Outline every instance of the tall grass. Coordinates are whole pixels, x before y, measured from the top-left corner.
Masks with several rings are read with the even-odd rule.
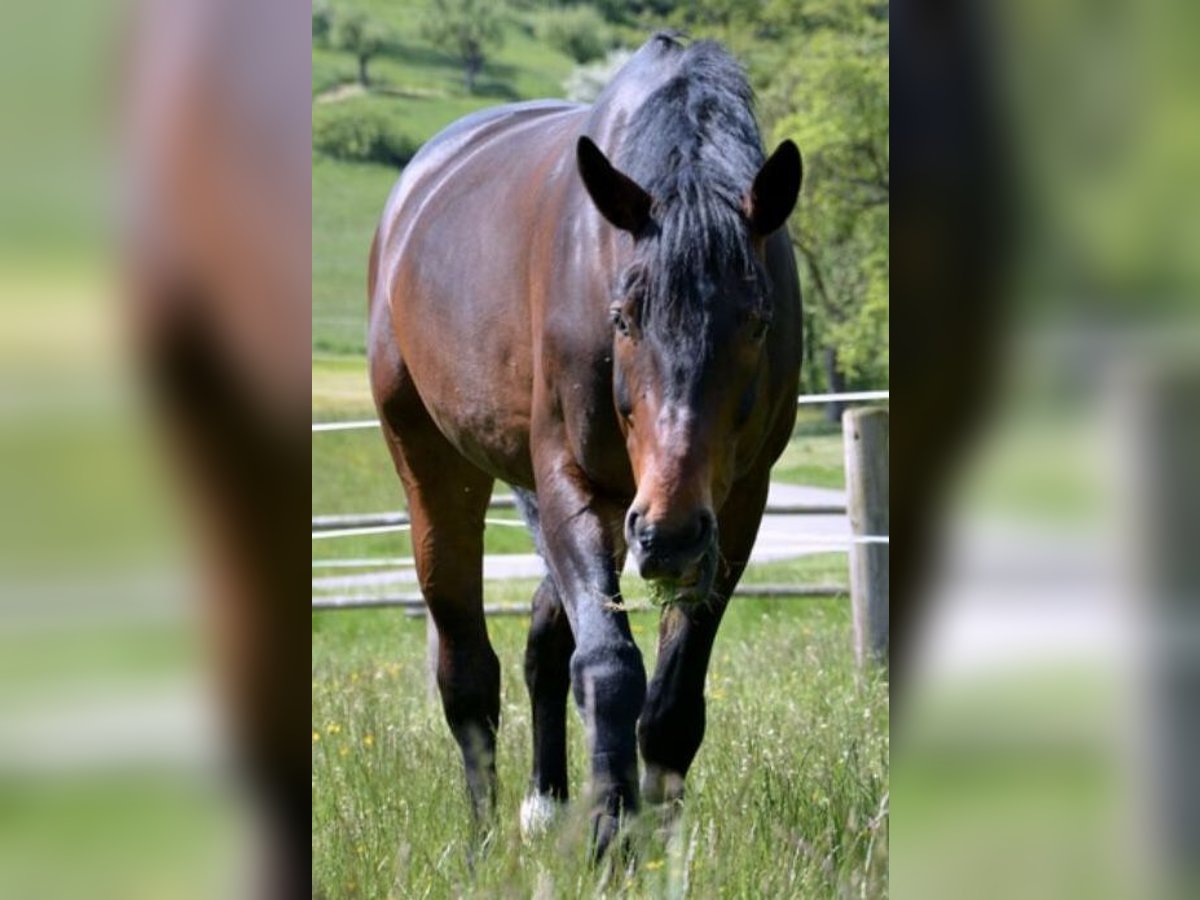
[[[577,805],[543,838],[527,844],[520,839],[516,818],[530,763],[530,716],[521,671],[525,619],[494,619],[488,623],[503,669],[502,722],[498,752],[500,783],[498,822],[472,872],[468,862],[469,817],[458,753],[426,686],[423,621],[392,611],[314,614],[312,687],[313,885],[318,896],[406,897],[515,896],[876,897],[886,893],[888,740],[887,684],[879,675],[859,677],[854,668],[845,600],[779,602],[734,600],[718,639],[708,680],[708,735],[689,777],[687,799],[678,822],[665,828],[652,813],[641,816],[629,831],[635,865],[593,868],[586,862],[586,824]],[[577,716],[570,717],[571,785],[578,797],[585,780],[584,737]],[[652,668],[656,617],[646,614],[631,617],[635,635]]]

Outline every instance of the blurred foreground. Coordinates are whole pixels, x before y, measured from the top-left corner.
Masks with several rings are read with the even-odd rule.
[[[1200,415],[1200,199],[1194,7],[1180,3],[1056,4],[991,4],[935,14],[924,4],[897,4],[893,12],[893,97],[898,139],[892,172],[906,199],[893,208],[894,561],[893,623],[902,618],[903,642],[893,644],[894,707],[892,888],[896,897],[1196,897],[1199,836],[1200,691]]]
[[[288,897],[306,894],[307,763],[303,753],[307,645],[305,611],[295,602],[307,583],[302,520],[307,459],[309,308],[308,20],[295,3],[161,0],[113,5],[69,0],[46,5],[0,4],[0,441],[0,895],[30,897]]]

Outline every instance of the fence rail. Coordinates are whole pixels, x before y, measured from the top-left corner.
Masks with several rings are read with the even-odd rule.
[[[388,595],[318,595],[312,599],[312,608],[322,610],[377,608],[401,608],[423,612],[425,608],[422,596],[417,592]],[[734,592],[734,597],[784,599],[818,597],[834,597],[848,594],[849,589],[846,585],[830,584],[808,585],[762,584],[739,586]],[[530,614],[530,605],[495,605],[484,609],[506,612]],[[658,608],[648,603],[631,603],[624,606],[627,611],[644,611]]]
[[[866,391],[799,395],[797,399],[798,405],[807,405],[838,402],[851,403],[890,399],[890,390]],[[378,419],[355,420],[312,423],[311,429],[313,433],[359,430],[378,428],[380,423]]]
[[[401,526],[410,524],[409,514],[403,511],[393,511],[364,514],[349,514],[313,516],[311,525],[313,533],[350,529]],[[773,515],[847,515],[846,504],[768,504],[764,514]],[[511,495],[498,495],[489,504],[489,509],[512,509],[515,505]],[[523,524],[517,520],[512,520],[512,524]],[[488,520],[494,523],[508,520]]]

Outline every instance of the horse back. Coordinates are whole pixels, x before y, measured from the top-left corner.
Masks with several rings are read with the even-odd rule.
[[[493,475],[513,483],[532,486],[529,440],[533,386],[533,296],[546,279],[533,263],[553,233],[554,201],[574,172],[574,138],[581,124],[583,106],[542,100],[484,110],[455,123],[428,142],[406,168],[389,197],[375,238],[368,286],[371,304],[369,353],[400,358],[425,407],[444,435],[463,455]]]

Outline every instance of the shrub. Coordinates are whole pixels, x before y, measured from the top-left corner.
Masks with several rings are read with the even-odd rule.
[[[418,143],[400,132],[387,117],[378,112],[348,105],[332,105],[330,109],[314,108],[313,127],[313,150],[330,158],[349,161],[378,163],[395,166],[404,166],[418,150]]]
[[[612,37],[608,27],[600,13],[592,6],[583,5],[542,12],[536,19],[535,30],[537,37],[581,64],[603,57],[612,45]]]

